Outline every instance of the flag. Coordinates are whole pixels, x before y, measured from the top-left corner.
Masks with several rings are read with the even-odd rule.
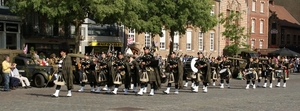
[[[26,45],[23,50],[24,54],[27,54],[28,50],[28,45]]]
[[[155,46],[158,47],[158,42],[155,42]]]
[[[134,40],[133,37],[128,37],[127,41],[127,45],[133,44]]]

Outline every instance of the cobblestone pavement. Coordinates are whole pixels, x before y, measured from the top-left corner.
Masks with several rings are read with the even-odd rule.
[[[103,92],[99,94],[89,93],[90,87],[86,87],[85,92],[81,93],[77,92],[80,87],[79,85],[75,85],[75,89],[73,89],[73,97],[66,97],[66,87],[63,87],[59,98],[53,98],[49,96],[54,93],[55,88],[41,88],[19,89],[8,92],[0,92],[0,111],[15,111],[19,110],[28,111],[84,111],[82,110],[89,111],[93,110],[104,111],[141,111],[145,110],[150,111],[171,111],[169,110],[178,111],[207,111],[205,110],[214,111],[222,111],[220,110],[229,111],[257,111],[261,110],[274,111],[300,111],[300,106],[299,94],[300,90],[299,86],[300,74],[292,74],[287,82],[287,88],[278,88],[274,87],[278,82],[273,80],[273,89],[267,88],[245,89],[245,80],[232,80],[230,89],[219,89],[219,86],[209,86],[208,93],[204,93],[200,92],[202,88],[199,88],[199,93],[191,93],[189,87],[181,90],[180,91],[179,95],[170,94],[165,96],[162,92],[166,88],[165,86],[161,89],[153,96],[136,96],[132,93],[124,96],[120,88],[118,95],[103,94]],[[175,89],[171,89],[172,93]]]

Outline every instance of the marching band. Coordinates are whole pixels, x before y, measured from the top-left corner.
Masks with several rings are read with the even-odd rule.
[[[147,93],[148,83],[150,86],[149,96],[153,96],[157,90],[161,88],[161,84],[167,82],[167,88],[162,92],[165,94],[169,94],[173,83],[175,86],[174,94],[179,94],[179,89],[187,86],[189,81],[192,81],[191,91],[197,93],[201,82],[203,86],[203,92],[208,93],[208,86],[212,81],[212,86],[216,86],[216,82],[219,81],[220,88],[223,89],[225,84],[230,89],[230,80],[233,74],[232,61],[226,57],[221,57],[215,58],[205,57],[202,52],[197,52],[198,56],[197,58],[185,58],[182,60],[181,56],[173,52],[168,56],[163,69],[158,59],[154,57],[153,52],[150,47],[143,47],[144,52],[142,53],[135,52],[131,54],[123,53],[114,51],[109,48],[108,53],[102,52],[100,58],[91,57],[87,56],[82,60],[77,61],[76,65],[77,67],[76,71],[80,74],[81,88],[77,91],[84,92],[85,85],[88,81],[91,87],[91,92],[98,93],[102,90],[106,91],[106,93],[117,94],[120,86],[124,85],[123,93],[124,95],[128,94],[130,89],[137,95],[141,96]],[[282,87],[286,87],[286,82],[289,78],[289,70],[291,66],[288,61],[284,59],[276,60],[271,59],[249,58],[249,59],[245,67],[237,69],[238,71],[246,81],[246,89],[249,89],[250,85],[255,89],[256,87],[260,87],[260,82],[264,80],[263,88],[266,88],[269,80],[269,88],[273,88],[272,81],[277,79],[277,83],[276,87],[280,87],[281,80],[283,83]],[[57,97],[61,85],[58,85],[56,93],[52,95]],[[72,96],[70,90],[74,87],[70,86],[68,88],[69,92],[68,96]],[[185,79],[185,85],[182,84]],[[103,89],[99,88],[104,85]],[[254,84],[257,80],[258,84]]]

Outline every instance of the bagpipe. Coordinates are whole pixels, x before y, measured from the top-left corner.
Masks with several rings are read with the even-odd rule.
[[[158,67],[159,65],[159,60],[157,60],[150,54],[146,54],[148,55],[145,55],[140,58],[142,60],[140,61],[146,62],[146,66],[153,67]]]

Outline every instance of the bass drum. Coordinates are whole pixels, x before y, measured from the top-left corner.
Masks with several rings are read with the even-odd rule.
[[[194,65],[196,64],[196,60],[199,58],[189,58],[186,62],[184,66],[184,70],[188,73],[198,72],[198,70]]]

